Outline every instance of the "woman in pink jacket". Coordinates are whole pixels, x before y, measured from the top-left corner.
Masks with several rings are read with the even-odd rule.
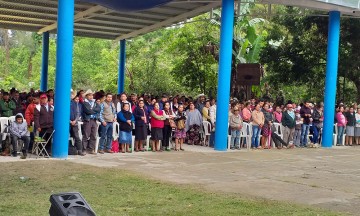
[[[337,125],[338,132],[337,135],[337,146],[342,145],[343,136],[344,134],[344,130],[346,126],[346,119],[343,113],[344,112],[344,108],[343,106],[339,106],[338,111],[336,115]]]
[[[161,110],[158,102],[157,101],[154,105],[154,110],[152,110],[150,114],[151,116],[151,132],[152,146],[152,150],[153,152],[158,151],[162,151],[160,148],[160,141],[163,140],[163,136],[164,120],[166,120],[166,117],[164,116],[164,112]]]

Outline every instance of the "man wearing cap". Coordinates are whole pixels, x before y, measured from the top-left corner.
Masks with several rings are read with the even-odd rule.
[[[93,93],[90,89],[85,92],[85,99],[83,105],[83,119],[84,133],[82,141],[84,151],[87,150],[91,154],[96,154],[95,149],[96,140],[96,136],[98,128],[97,123],[96,121],[99,115],[101,109],[99,105],[97,104],[93,98]]]
[[[112,146],[112,142],[113,124],[116,120],[116,110],[115,106],[112,101],[112,94],[108,93],[107,92],[105,101],[100,104],[100,113],[99,118],[101,123],[100,127],[101,135],[100,141],[99,152],[100,154],[104,154],[104,147],[105,149],[106,147],[105,152],[109,153],[113,153],[112,149],[111,151]],[[104,146],[105,142],[106,140],[106,146]]]
[[[41,137],[45,136],[46,141],[53,131],[53,116],[54,108],[53,106],[48,104],[48,99],[46,94],[42,94],[41,96],[40,94],[40,104],[35,105],[34,114],[34,125],[38,132],[39,132],[39,136]],[[51,148],[51,144],[46,146],[47,147],[49,151],[47,152],[50,152]]]
[[[15,110],[16,106],[14,102],[11,99],[10,101],[10,96],[8,92],[4,92],[3,94],[3,98],[4,99],[0,100],[0,105],[1,117],[8,117],[13,116],[13,110]]]

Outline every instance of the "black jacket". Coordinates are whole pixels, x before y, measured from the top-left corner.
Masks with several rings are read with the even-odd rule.
[[[350,112],[346,112],[345,115],[346,118],[348,122],[347,121],[347,126],[354,126],[356,125],[356,121],[355,112],[351,113]]]
[[[100,105],[95,102],[92,108],[91,107],[90,103],[86,101],[84,101],[82,105],[83,111],[82,116],[84,121],[89,121],[91,119],[91,115],[94,115],[96,120],[97,119],[98,119],[100,111],[101,111]]]
[[[283,111],[282,118],[282,125],[285,127],[291,128],[289,129],[295,128],[296,124],[296,121],[294,117],[294,119],[289,115],[287,111],[285,111],[284,113]]]
[[[144,117],[144,113],[145,111],[146,120],[147,118],[147,123],[149,123],[149,118],[148,114],[147,109],[145,106],[143,111],[141,108],[137,107],[136,107],[133,114],[135,119],[135,126],[144,126],[145,124],[144,120],[142,120],[142,117]]]

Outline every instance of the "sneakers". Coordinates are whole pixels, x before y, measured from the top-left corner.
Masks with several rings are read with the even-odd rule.
[[[112,153],[110,154],[115,153],[111,150],[105,150],[106,153]]]
[[[17,157],[17,152],[14,152],[12,153],[11,154],[12,157]]]
[[[98,153],[100,154],[104,154],[105,153],[104,150],[99,150]]]

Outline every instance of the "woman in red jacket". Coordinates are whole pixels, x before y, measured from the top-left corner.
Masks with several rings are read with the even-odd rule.
[[[166,119],[162,110],[160,110],[160,107],[158,102],[157,101],[154,105],[154,110],[151,111],[151,132],[152,146],[152,150],[153,152],[158,151],[163,151],[161,150],[160,149],[160,140],[163,140],[163,136],[164,120]]]

